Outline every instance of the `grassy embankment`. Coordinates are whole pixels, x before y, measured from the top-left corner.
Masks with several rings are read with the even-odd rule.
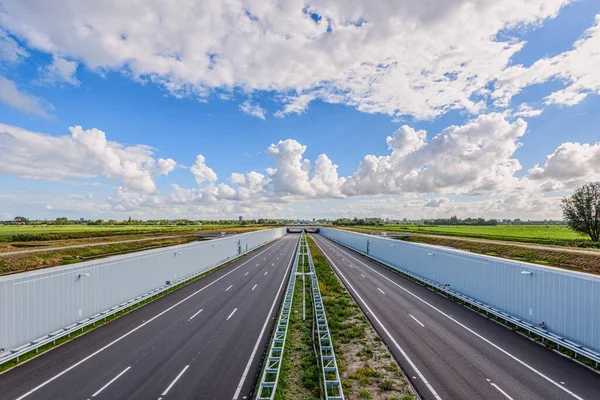
[[[308,241],[313,258],[325,309],[329,325],[345,397],[350,400],[359,399],[383,399],[387,400],[398,399],[407,400],[415,398],[403,374],[387,348],[368,321],[350,294],[339,280],[323,255],[309,236]],[[310,329],[312,329],[312,320],[306,322],[311,324]]]
[[[415,233],[423,231],[413,231],[411,236],[403,239],[412,242],[429,244],[449,247],[472,252],[505,258],[591,273],[600,274],[600,255],[580,253],[569,251],[563,251],[558,247],[552,250],[516,246],[511,243],[519,241],[529,244],[537,244],[548,245],[546,235],[553,231],[555,235],[554,243],[560,243],[560,236],[565,237],[569,234],[576,235],[566,228],[550,227],[548,232],[543,228],[531,226],[511,226],[507,228],[520,228],[512,230],[507,230],[505,235],[498,235],[500,231],[491,229],[496,227],[466,227],[456,238],[427,236],[427,234],[441,234],[452,236],[452,230],[436,232],[430,229],[424,234]],[[351,227],[347,229],[364,233],[379,233],[383,231],[390,233],[398,231],[406,231],[403,226],[368,227]],[[468,238],[481,239],[506,240],[506,243],[498,243],[475,240],[469,242]],[[516,235],[519,229],[526,235],[521,241]],[[460,228],[458,227],[443,227],[439,226],[431,228]]]
[[[106,230],[112,227],[80,226],[50,227],[48,232],[41,227],[33,227],[27,226],[14,228],[10,226],[0,227],[0,245],[0,275],[21,272],[60,265],[69,264],[97,258],[120,254],[187,243],[198,239],[198,234],[210,234],[224,231],[230,233],[238,233],[261,229],[266,227],[252,226],[248,227],[207,225],[193,228],[187,227],[167,226],[162,229],[153,229],[151,233],[137,228],[146,228],[138,226],[119,226]],[[83,244],[95,244],[88,247],[67,248],[40,252],[5,255],[1,253],[31,249],[42,249],[46,247],[62,247]],[[9,242],[17,235],[24,235],[35,240],[20,242]],[[127,243],[114,243],[119,241],[136,240],[138,239],[150,239],[142,241],[134,241]],[[37,233],[33,233],[37,228],[42,229]],[[7,239],[8,233],[12,235],[11,239]],[[17,230],[22,228],[27,228],[22,231]],[[64,230],[58,232],[56,228]],[[143,232],[144,236],[139,235]],[[22,232],[17,234],[13,232]]]

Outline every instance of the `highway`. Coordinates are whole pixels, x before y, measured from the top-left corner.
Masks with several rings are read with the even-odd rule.
[[[202,278],[114,321],[0,375],[0,398],[21,400],[74,399],[145,399],[243,399],[252,391],[279,307],[299,239],[298,234],[288,234],[281,239],[253,252]]]
[[[519,400],[600,399],[600,375],[511,331],[504,327],[379,265],[367,257],[323,237],[313,234],[316,243],[403,368],[411,381],[424,399],[448,399],[465,400],[476,399]]]

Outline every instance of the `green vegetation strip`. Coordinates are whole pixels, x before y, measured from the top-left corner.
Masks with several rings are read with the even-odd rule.
[[[380,399],[391,400],[396,399],[409,400],[415,398],[413,393],[401,370],[391,355],[388,349],[368,321],[360,308],[346,289],[313,241],[309,236],[309,245],[313,258],[315,271],[319,280],[319,286],[326,311],[333,344],[342,382],[345,398],[350,400],[359,399]]]
[[[221,269],[236,261],[238,259],[233,259],[225,263],[201,274],[187,281],[183,282],[140,302],[133,304],[129,307],[111,315],[107,315],[104,319],[83,327],[79,330],[68,335],[58,338],[54,341],[22,355],[15,359],[6,362],[0,365],[0,373],[5,372],[25,362],[74,339],[84,334],[94,330],[114,320],[148,304],[177,290]],[[271,243],[268,243],[257,248],[246,254],[247,256]]]
[[[310,305],[310,280],[298,277],[295,288],[294,296],[297,300],[293,304],[291,311],[286,344],[287,350],[284,355],[275,400],[281,400],[296,399],[315,400],[320,398],[321,394],[319,380],[320,372],[317,362],[313,338],[314,317],[313,309]],[[306,319],[303,320],[302,292],[305,288],[307,295]],[[305,258],[301,257],[298,272],[308,271],[308,264]]]

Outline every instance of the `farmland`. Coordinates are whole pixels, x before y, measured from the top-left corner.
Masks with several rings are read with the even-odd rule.
[[[576,233],[565,226],[549,225],[512,225],[478,226],[438,225],[388,225],[384,226],[357,226],[349,228],[354,230],[374,232],[375,231],[398,232],[406,232],[418,234],[427,234],[453,236],[498,240],[557,245],[590,245],[591,242],[588,237]]]
[[[187,232],[239,227],[239,225],[0,225],[0,237],[5,237],[15,235],[30,235],[63,234],[67,235],[76,234],[82,234],[82,237],[86,234],[93,238],[98,233],[106,234],[106,236],[116,235],[145,234],[177,232]]]
[[[249,225],[245,226],[237,225],[0,225],[0,242],[30,242],[81,239],[121,236],[131,237],[176,235],[200,233],[212,233],[222,231],[237,233],[263,228],[259,225]]]
[[[268,228],[260,225],[210,225],[100,225],[8,225],[0,226],[0,275],[26,271],[83,261],[97,258],[137,251],[186,243],[197,240],[201,240],[203,236],[212,236],[220,232],[239,233]]]
[[[395,233],[410,232],[410,237],[401,237],[406,241],[454,248],[476,253],[529,262],[586,272],[600,274],[600,253],[598,245],[587,238],[576,234],[567,228],[561,226],[527,225],[523,226],[515,225],[480,226],[445,226],[389,225],[387,226],[363,226],[341,227],[345,229],[366,233],[377,233],[386,232],[391,238]],[[576,249],[572,247],[583,247],[587,249]]]

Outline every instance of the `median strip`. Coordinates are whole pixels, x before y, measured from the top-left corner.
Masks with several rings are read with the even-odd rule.
[[[335,351],[336,360],[342,384],[345,399],[388,399],[395,398],[405,400],[414,399],[415,395],[401,370],[380,337],[369,323],[362,311],[335,273],[310,236],[309,239],[309,248],[312,255],[315,273],[318,278],[323,304],[326,309],[332,344]]]

